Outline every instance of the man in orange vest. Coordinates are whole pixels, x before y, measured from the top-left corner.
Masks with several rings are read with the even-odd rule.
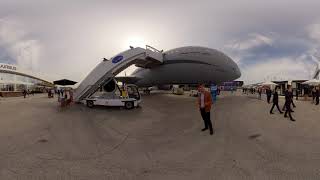
[[[204,122],[205,128],[202,129],[202,131],[204,131],[208,129],[210,130],[210,135],[214,134],[213,133],[213,129],[212,124],[210,117],[210,113],[212,102],[212,97],[210,93],[211,92],[206,91],[204,87],[204,85],[200,85],[199,88],[198,104],[200,109],[201,115]]]

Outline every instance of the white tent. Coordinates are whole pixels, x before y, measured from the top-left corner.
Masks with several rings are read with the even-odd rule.
[[[277,84],[270,81],[265,82],[260,84],[262,86],[270,86],[275,85],[273,86],[277,85]]]
[[[320,85],[320,80],[314,79],[310,79],[312,80],[309,80],[305,82],[301,83],[304,84],[306,84],[312,86],[316,86]]]

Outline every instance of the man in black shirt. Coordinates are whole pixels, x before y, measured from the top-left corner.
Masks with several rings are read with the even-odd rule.
[[[275,114],[272,112],[274,107],[276,106],[279,112],[282,114],[283,112],[280,110],[278,102],[279,102],[278,91],[277,93],[278,87],[279,86],[276,86],[273,96],[273,103],[272,107],[270,111],[270,114]]]
[[[296,120],[292,118],[291,113],[291,108],[290,106],[292,102],[292,94],[291,96],[292,91],[290,86],[288,86],[288,88],[285,92],[285,106],[286,110],[284,116],[284,117],[288,117],[287,116],[288,113],[291,121],[295,121]]]
[[[24,88],[23,93],[24,98],[26,98],[27,92]]]
[[[290,85],[288,85],[288,88],[285,92],[285,97],[287,93],[289,98],[290,97],[291,100],[289,106],[291,106],[292,103],[294,109],[296,107],[293,101],[293,93]],[[284,104],[282,110],[283,111],[285,111],[286,107],[286,104]],[[290,108],[290,112],[294,112],[291,108]],[[290,92],[289,90],[290,88]]]
[[[270,102],[270,98],[271,100],[272,93],[271,89],[267,88],[269,89],[266,89],[267,101],[269,104]]]

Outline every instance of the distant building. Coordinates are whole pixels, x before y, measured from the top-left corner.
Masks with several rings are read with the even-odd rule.
[[[41,92],[45,91],[46,88],[53,87],[52,83],[34,75],[31,73],[24,70],[17,66],[13,65],[0,63],[0,96],[14,96],[20,94],[24,90],[28,90],[37,92]]]
[[[242,81],[233,81],[229,82],[224,82],[220,85],[219,86],[220,90],[228,91],[231,90],[236,90],[238,88],[243,86],[244,82]]]

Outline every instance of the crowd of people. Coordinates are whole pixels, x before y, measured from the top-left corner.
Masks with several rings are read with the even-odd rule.
[[[24,89],[22,93],[25,99],[28,94],[28,96],[33,95],[34,97],[34,92],[32,89],[31,92],[28,88],[28,90]]]
[[[69,88],[70,89],[59,88],[61,89],[49,89],[47,90],[48,96],[48,98],[54,98],[54,95],[56,95],[58,99],[58,101],[61,107],[69,106],[73,101],[73,89]]]
[[[274,114],[272,110],[276,107],[278,109],[279,113],[283,114],[284,112],[284,117],[289,117],[291,121],[295,121],[295,120],[292,116],[293,110],[296,106],[294,103],[294,94],[291,86],[289,85],[288,84],[287,88],[284,93],[285,98],[285,102],[282,108],[283,109],[280,109],[279,104],[279,93],[278,95],[279,86],[276,86],[274,90],[272,91],[270,87],[247,88],[243,88],[242,90],[243,94],[254,94],[258,93],[258,97],[260,100],[263,92],[264,91],[267,97],[267,101],[270,105],[271,99],[272,95],[273,96],[272,101],[272,105],[270,110],[270,114]],[[312,98],[312,103],[316,105],[319,105],[319,98],[320,94],[319,87],[313,87],[311,92]],[[296,88],[296,100],[298,100],[298,96],[300,91]]]
[[[273,94],[273,104],[270,110],[270,114],[274,114],[273,111],[274,107],[276,106],[281,115],[282,114],[284,113],[282,111],[285,111],[284,116],[285,118],[289,116],[289,117],[291,121],[295,121],[296,120],[292,117],[291,113],[294,112],[291,107],[291,103],[292,104],[294,109],[296,107],[293,101],[293,94],[291,86],[288,86],[288,87],[285,92],[285,102],[281,112],[279,105],[279,101],[278,90],[278,86],[276,86],[276,87]],[[269,96],[271,97],[270,94],[271,89],[269,92]]]
[[[73,90],[71,89],[58,89],[57,88],[56,93],[58,96],[58,102],[59,102],[61,107],[65,107],[70,105],[73,101]]]
[[[254,88],[243,88],[242,91],[243,89],[243,93],[248,95],[250,93],[251,94],[255,94],[256,93],[256,89]]]

